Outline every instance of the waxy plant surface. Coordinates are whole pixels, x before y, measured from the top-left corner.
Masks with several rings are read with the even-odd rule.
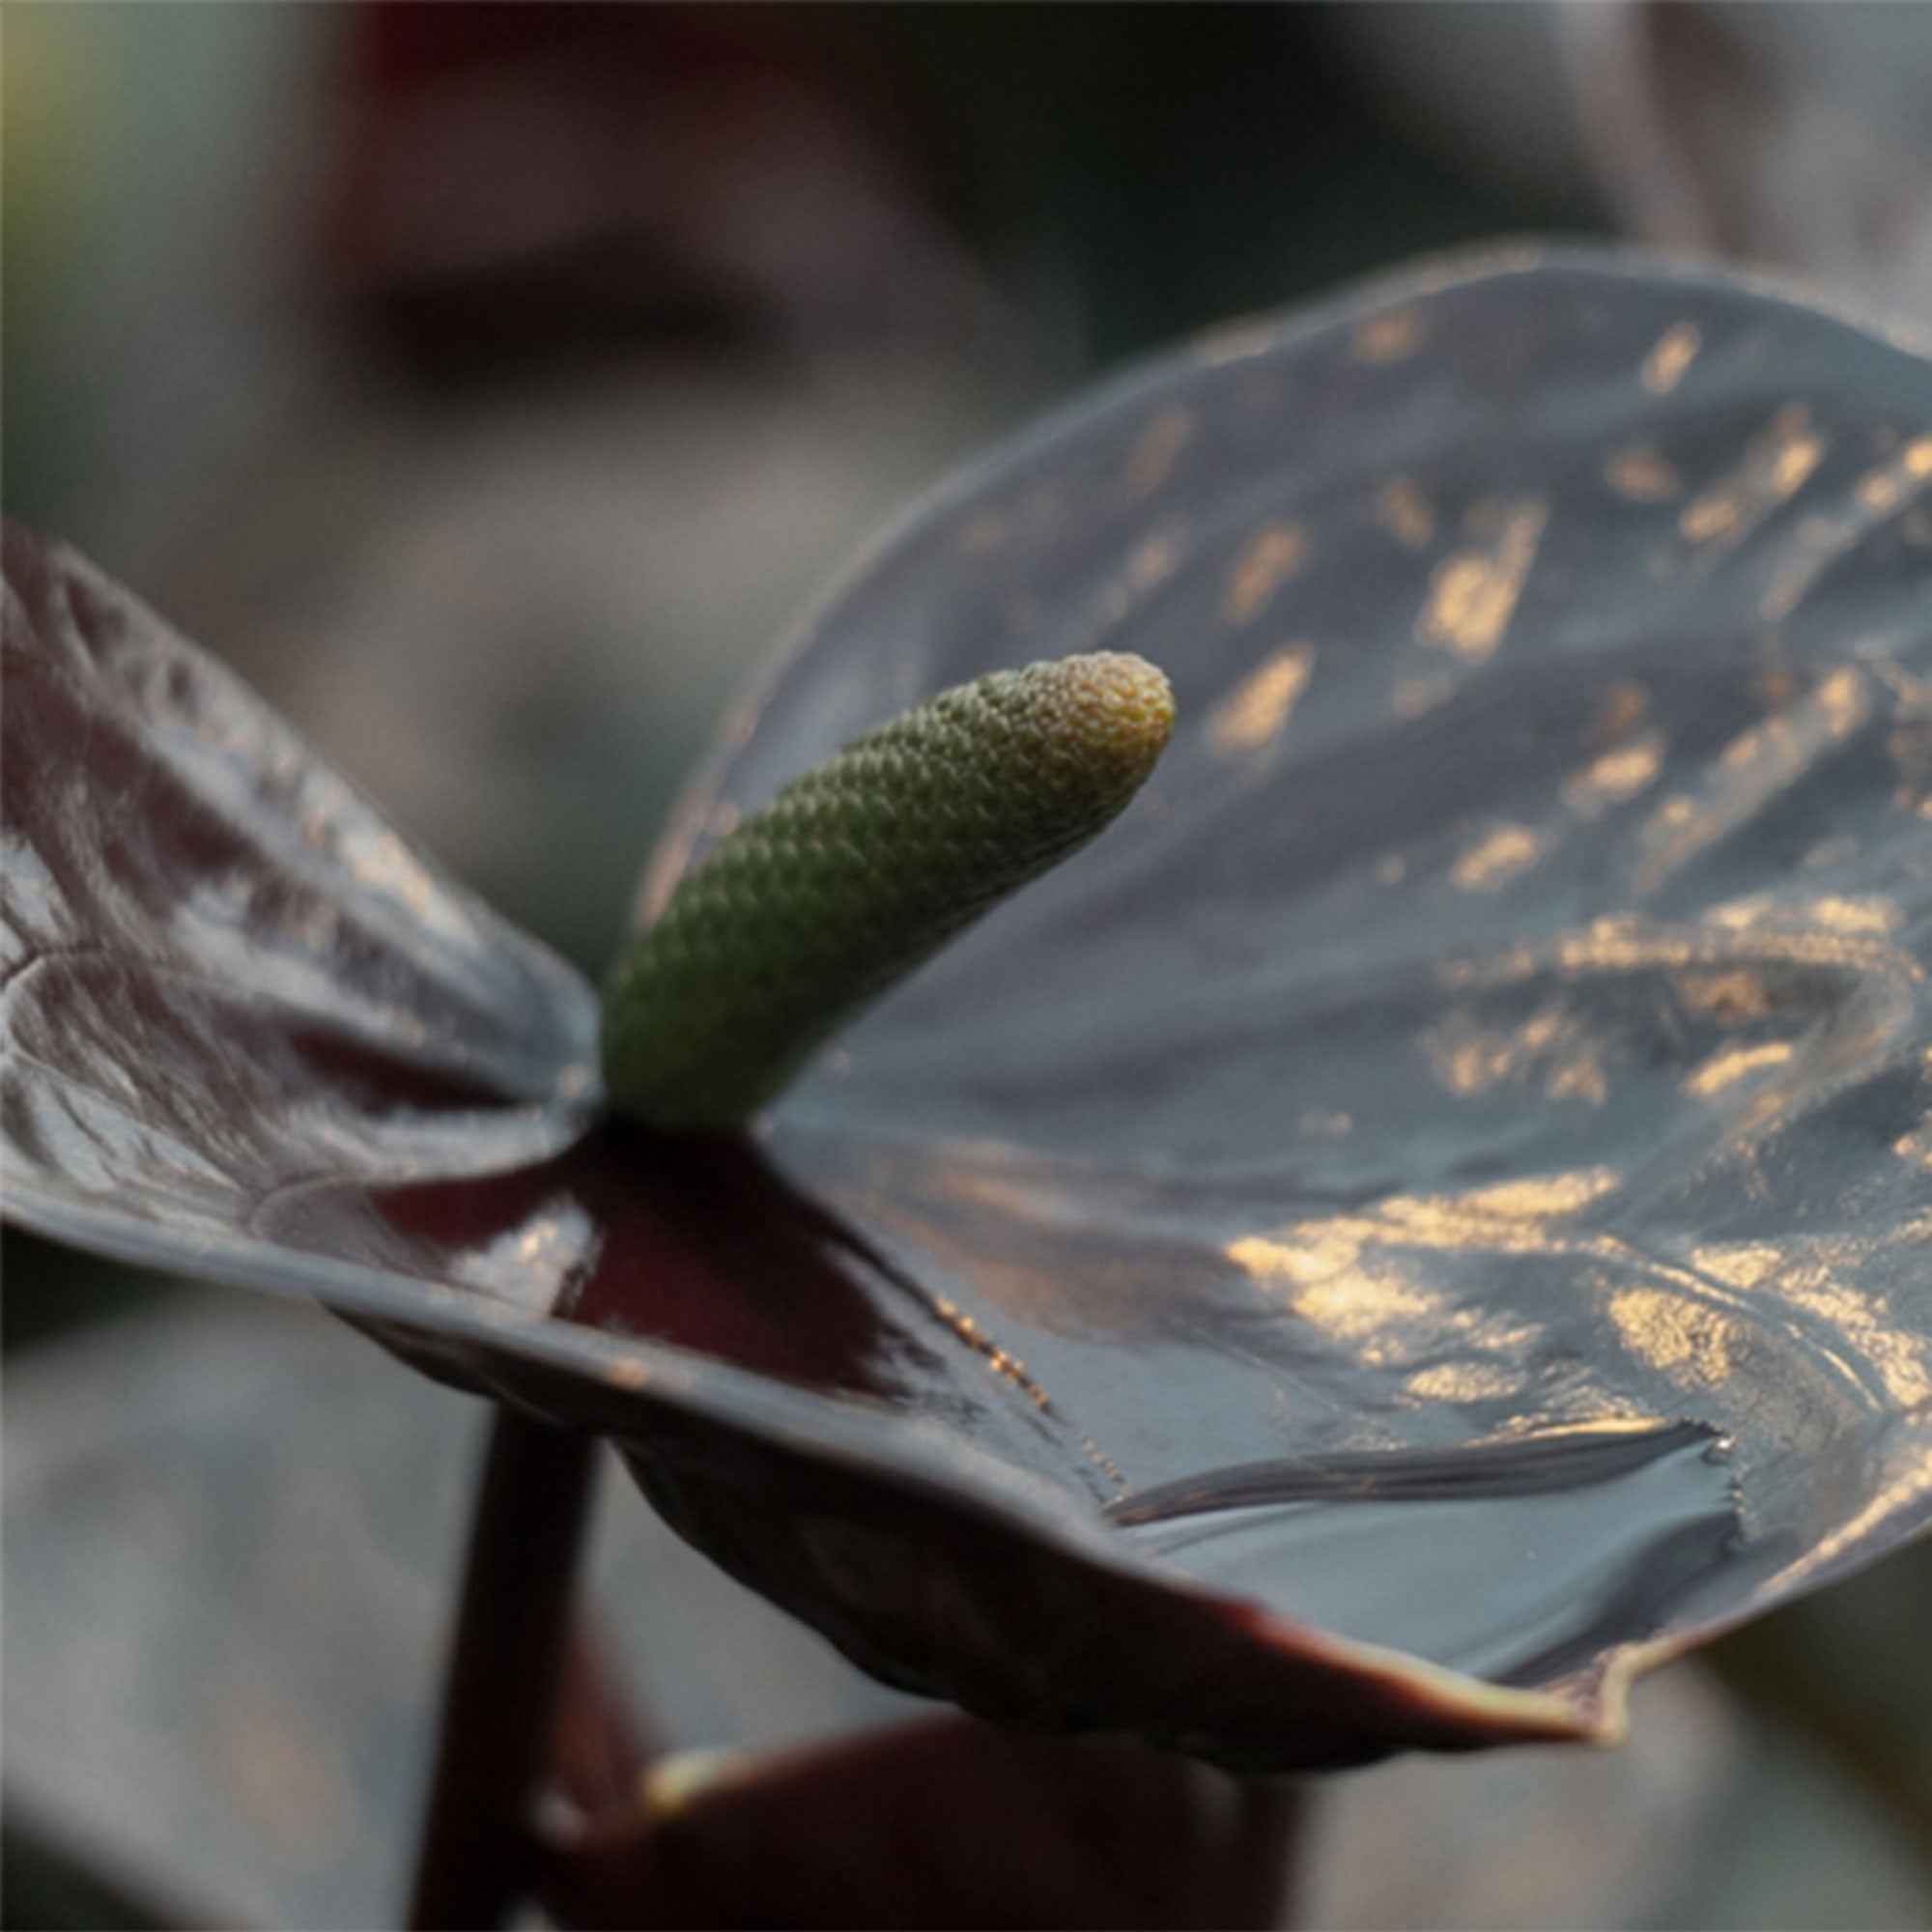
[[[1629,1672],[1883,1552],[1932,1518],[1932,367],[1913,346],[1768,289],[1620,258],[1521,252],[1426,270],[1312,313],[1233,328],[1114,384],[939,492],[861,564],[736,717],[655,864],[645,902],[787,779],[926,695],[994,668],[1084,650],[1137,651],[1173,680],[1176,734],[1147,789],[1093,848],[995,912],[832,1042],[742,1139],[672,1141],[611,1123],[600,1106],[590,989],[439,874],[208,657],[73,554],[14,531],[6,553],[4,1143],[9,1214],[80,1246],[325,1301],[430,1373],[611,1435],[674,1526],[887,1680],[1034,1723],[1123,1728],[1247,1768],[1347,1762],[1393,1749],[1614,1733]]]

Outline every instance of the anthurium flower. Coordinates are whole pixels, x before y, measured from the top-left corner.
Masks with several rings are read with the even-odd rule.
[[[1914,346],[1763,287],[1611,256],[1518,252],[1415,273],[1313,313],[1231,329],[1116,382],[939,491],[862,563],[734,719],[651,870],[645,919],[694,862],[788,780],[923,696],[997,668],[1087,651],[1135,651],[1167,670],[1179,722],[1153,779],[1101,842],[986,918],[833,1040],[739,1138],[672,1138],[615,1122],[602,1105],[590,989],[435,870],[213,662],[78,556],[12,531],[6,553],[4,1139],[9,1214],[80,1246],[322,1300],[430,1373],[612,1438],[675,1527],[884,1679],[1029,1725],[1126,1730],[1248,1769],[1348,1763],[1396,1748],[1614,1735],[1632,1672],[1878,1554],[1932,1520],[1932,372]]]

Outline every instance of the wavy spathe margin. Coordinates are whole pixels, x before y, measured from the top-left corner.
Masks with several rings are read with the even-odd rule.
[[[684,817],[743,805],[903,696],[969,675],[1024,631],[1170,660],[1192,736],[1091,870],[1012,910],[897,995],[728,1158],[612,1147],[599,1125],[582,986],[426,867],[224,674],[95,572],[10,538],[7,917],[17,947],[63,962],[15,984],[6,1014],[8,1211],[60,1239],[325,1300],[432,1373],[613,1435],[684,1533],[886,1677],[1028,1721],[1122,1726],[1245,1766],[1345,1762],[1398,1747],[1615,1734],[1630,1672],[1919,1530],[1932,1511],[1932,1410],[1914,1395],[1932,1325],[1912,1243],[1931,1206],[1920,1176],[1927,916],[1898,741],[1928,655],[1913,451],[1932,445],[1932,382],[1897,349],[1722,281],[1568,257],[1409,284],[1127,377],[929,499],[821,610]],[[1483,1541],[1548,1507],[1584,1524],[1557,1570],[1587,1613],[1566,1622]],[[1646,1453],[1569,1493],[1537,1487],[1535,1443],[1614,1424]],[[1490,1682],[1377,1635],[1378,1605],[1407,1594]],[[1217,1508],[1110,1529],[1102,1505],[1179,1486]],[[1781,657],[1758,643],[1775,592]],[[1442,1582],[1463,1541],[1473,1582]]]

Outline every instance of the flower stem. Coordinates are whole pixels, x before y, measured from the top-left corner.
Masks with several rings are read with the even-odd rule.
[[[477,1497],[457,1621],[446,1674],[436,1766],[421,1837],[409,1922],[413,1929],[499,1926],[527,1885],[536,1855],[528,1812],[561,1671],[576,1561],[589,1515],[597,1440],[502,1407],[496,1412]]]

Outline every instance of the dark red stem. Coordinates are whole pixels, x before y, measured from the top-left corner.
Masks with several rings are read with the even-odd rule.
[[[529,1813],[561,1673],[578,1555],[588,1515],[597,1440],[500,1408],[496,1415],[478,1492],[444,1693],[434,1776],[421,1838],[409,1923],[413,1929],[499,1927],[526,1888],[536,1858]]]

